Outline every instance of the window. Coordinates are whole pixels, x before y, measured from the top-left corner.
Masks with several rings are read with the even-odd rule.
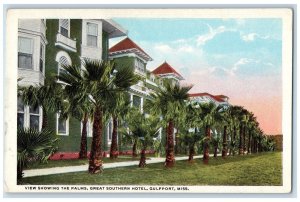
[[[98,25],[96,24],[91,23],[87,23],[87,46],[97,47],[98,29]]]
[[[150,75],[150,80],[153,82],[155,82],[155,76],[154,75]]]
[[[59,112],[57,115],[57,134],[60,135],[68,135],[69,129],[69,121],[70,120],[61,118]]]
[[[107,130],[108,132],[108,141],[111,141],[112,139],[112,132],[113,128],[112,124],[112,120],[110,120],[108,124]]]
[[[141,60],[138,58],[136,58],[135,62],[135,66],[137,70],[141,72],[145,72],[145,63]]]
[[[25,115],[24,105],[21,99],[19,98],[18,97],[17,106],[17,126],[25,127],[24,126],[24,113]]]
[[[40,46],[40,62],[39,66],[40,68],[40,72],[42,72],[43,74],[44,68],[44,47],[42,43]]]
[[[141,104],[141,97],[134,95],[133,96],[133,106],[140,108]]]
[[[19,37],[18,40],[18,66],[19,68],[32,69],[33,67],[32,55],[33,53],[33,40],[29,38]]]
[[[163,79],[160,79],[159,82],[162,87],[164,84]]]
[[[66,57],[65,56],[61,56],[63,57],[60,57],[58,67],[58,75],[62,72],[66,72],[64,73],[68,72],[63,68],[63,66],[70,65]]]
[[[41,122],[40,115],[40,107],[34,108],[30,106],[24,105],[24,104],[21,99],[22,98],[18,98],[17,105],[17,126],[20,127],[30,128],[34,128],[38,130],[40,129],[40,120]]]
[[[39,129],[39,121],[40,119],[39,108],[38,106],[35,110],[34,108],[30,106],[29,108],[30,120],[30,128],[34,128]]]
[[[87,129],[86,127],[87,131],[87,137],[92,137],[93,133],[93,122],[90,118],[87,123]],[[82,132],[83,125],[81,121],[81,130]]]
[[[59,26],[60,34],[61,34],[66,37],[69,37],[69,26],[70,22],[69,24],[69,19],[60,19],[59,22]]]

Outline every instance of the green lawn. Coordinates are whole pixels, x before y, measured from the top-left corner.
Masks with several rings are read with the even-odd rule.
[[[92,175],[85,172],[71,173],[45,176],[25,178],[23,180],[24,184],[40,184],[44,185],[48,184],[71,185],[81,184],[92,185],[234,185],[251,185],[255,186],[264,185],[282,185],[282,152],[275,152],[273,153],[268,153],[230,157],[224,160],[220,157],[216,158],[211,157],[209,165],[204,165],[201,160],[197,159],[192,165],[186,161],[177,161],[175,167],[171,169],[164,168],[163,163],[149,164],[146,168],[128,167],[109,169],[104,170],[103,174]]]
[[[39,169],[46,168],[59,167],[72,166],[76,166],[81,165],[88,164],[88,159],[74,159],[72,160],[49,160],[48,162],[44,163],[34,163],[30,165],[26,168],[27,170],[32,169]],[[125,161],[137,161],[141,158],[138,157],[126,156],[119,156],[119,158],[112,160],[109,158],[104,158],[102,159],[104,163],[122,162]]]

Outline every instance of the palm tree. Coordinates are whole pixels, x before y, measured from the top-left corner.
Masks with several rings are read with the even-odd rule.
[[[180,133],[179,138],[181,143],[182,142],[186,148],[187,146],[189,150],[189,162],[193,162],[193,158],[195,154],[195,147],[198,142],[201,141],[203,142],[205,137],[203,137],[203,133],[201,133],[200,129],[202,126],[202,121],[200,117],[201,109],[199,104],[195,102],[189,102],[186,106],[186,111],[185,109],[186,114],[183,117],[184,121],[178,123]]]
[[[45,162],[57,149],[57,143],[58,139],[55,136],[53,132],[47,129],[43,129],[42,131],[38,131],[37,129],[33,128],[26,128],[20,127],[17,131],[17,179],[20,180],[23,176],[23,169],[27,167],[31,163],[36,161],[40,161]]]
[[[214,157],[217,157],[218,148],[222,140],[222,147],[223,145],[222,152],[222,156],[224,159],[227,155],[227,125],[231,124],[230,123],[229,114],[227,107],[220,105],[217,108],[217,112],[215,118],[215,131],[217,132],[214,136],[212,140],[212,142],[214,146]],[[221,141],[221,137],[218,135],[222,133],[222,129],[223,131],[223,137]]]
[[[241,108],[238,106],[230,106],[229,111],[229,117],[230,125],[229,123],[231,133],[230,150],[233,156],[234,156],[238,145],[237,136],[237,129],[240,125],[240,112]]]
[[[103,163],[102,160],[102,150],[101,146],[102,142],[103,122],[103,116],[104,110],[106,106],[107,100],[115,98],[115,92],[122,92],[128,90],[130,86],[135,84],[139,81],[139,77],[135,75],[132,69],[128,68],[121,68],[119,71],[115,72],[115,67],[113,63],[96,60],[84,59],[82,63],[83,69],[78,66],[73,66],[76,70],[78,78],[82,80],[82,85],[74,86],[74,92],[79,92],[83,95],[88,95],[89,99],[92,104],[93,110],[93,133],[91,149],[90,157],[89,162],[89,173],[95,174],[101,172]],[[81,70],[80,78],[78,73]],[[65,82],[64,80],[61,81]]]
[[[203,157],[203,161],[206,165],[208,163],[209,159],[209,142],[211,139],[211,128],[215,122],[215,120],[217,112],[217,106],[212,102],[208,102],[210,103],[202,103],[201,106],[200,104],[202,113],[200,115],[203,122],[203,126],[205,127],[206,141],[204,142]]]
[[[126,143],[131,144],[132,144],[132,157],[134,158],[138,156],[137,151],[137,147],[139,146],[138,143],[139,143],[138,140],[139,137],[129,131],[128,130],[128,123],[126,123],[126,126],[122,128],[119,128],[118,131],[121,135],[122,139],[126,145]],[[131,116],[129,117],[132,117],[132,113]]]
[[[18,92],[18,94],[26,105],[30,105],[31,106],[35,109],[40,106],[42,107],[43,111],[42,125],[42,129],[46,128],[48,124],[48,114],[51,112],[56,112],[62,110],[63,110],[65,103],[64,104],[64,99],[62,95],[62,89],[61,85],[57,83],[55,79],[50,79],[45,81],[45,85],[41,86],[33,86],[33,85],[26,87],[19,87]]]
[[[62,66],[65,70],[57,77],[62,82],[64,97],[68,100],[69,108],[64,112],[65,117],[71,115],[77,119],[82,122],[81,140],[80,145],[79,158],[87,158],[87,126],[89,118],[91,118],[93,113],[93,107],[89,97],[88,91],[84,90],[84,79],[80,69],[75,66],[69,65]]]
[[[248,139],[247,154],[248,154],[252,153],[251,148],[253,147],[251,147],[253,140],[252,142],[253,136],[252,138],[253,134],[252,136],[253,131],[257,126],[258,128],[258,121],[257,123],[256,118],[252,112],[251,111],[249,115],[248,130]]]
[[[101,148],[103,124],[103,111],[105,107],[106,102],[110,99],[114,99],[115,92],[122,92],[128,90],[130,86],[134,85],[138,82],[140,78],[134,74],[133,70],[129,68],[121,68],[118,72],[114,73],[115,68],[113,64],[109,62],[98,61],[94,60],[89,60],[85,59],[83,65],[86,68],[83,71],[85,85],[90,95],[92,103],[93,102],[95,111],[94,111],[93,134],[91,150],[90,158],[89,163],[89,173],[96,173],[101,172],[102,168],[102,152]]]
[[[175,122],[180,122],[182,117],[182,113],[184,112],[186,103],[185,102],[188,98],[188,92],[192,86],[186,86],[182,87],[178,85],[173,85],[167,82],[165,86],[158,89],[156,93],[151,95],[153,98],[149,103],[152,109],[151,111],[155,114],[159,115],[163,115],[163,117],[167,122],[167,135],[166,156],[165,167],[173,167],[175,163],[174,152],[174,140],[173,136],[174,132]]]
[[[125,118],[125,117],[128,113],[130,107],[130,103],[131,103],[129,99],[125,99],[127,98],[125,93],[120,92],[116,92],[116,95],[114,95],[115,99],[107,101],[107,105],[106,111],[107,109],[108,114],[112,116],[113,125],[112,136],[112,141],[110,149],[110,158],[112,159],[116,159],[118,156],[118,144],[117,137],[118,125],[119,121]]]
[[[274,139],[271,137],[264,135],[263,134],[262,143],[262,151],[274,151],[275,147],[275,143],[276,144]]]
[[[243,143],[242,148],[243,146],[243,153],[241,154],[244,154],[246,150],[246,129],[247,129],[250,118],[250,114],[248,110],[244,109],[246,110],[243,110],[242,122],[243,126]]]
[[[218,149],[221,143],[221,138],[218,132],[214,133],[213,131],[213,135],[211,141],[214,148],[214,157],[217,157],[218,151]]]
[[[141,149],[141,156],[139,164],[139,167],[145,167],[146,165],[146,150],[149,146],[153,144],[154,140],[156,139],[159,134],[160,123],[159,125],[160,119],[157,117],[151,116],[143,114],[137,110],[133,110],[131,116],[132,117],[128,122],[128,128],[131,136],[137,137],[137,139],[140,143],[142,148]]]

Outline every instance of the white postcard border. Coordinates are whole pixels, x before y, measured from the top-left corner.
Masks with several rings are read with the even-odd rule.
[[[26,185],[17,185],[16,182],[16,147],[17,143],[16,138],[16,123],[17,107],[16,103],[17,97],[17,42],[16,37],[18,33],[18,18],[25,18],[31,19],[36,18],[81,18],[85,19],[92,18],[122,18],[126,17],[155,18],[282,18],[282,74],[283,84],[282,89],[283,93],[282,130],[284,135],[283,142],[283,186],[183,186],[188,187],[189,191],[177,191],[159,190],[151,191],[148,187],[170,187],[168,186],[103,186],[107,187],[141,187],[148,188],[148,190],[132,190],[124,192],[137,193],[234,193],[287,193],[291,191],[291,186],[292,128],[292,43],[293,45],[292,36],[293,31],[292,22],[292,9],[267,9],[265,8],[257,9],[200,9],[13,9],[8,11],[6,25],[6,63],[4,72],[5,86],[4,93],[5,97],[4,104],[4,128],[5,132],[4,167],[4,189],[8,192],[66,192],[70,193],[75,192],[85,193],[92,192],[120,193],[124,191],[108,190],[87,190],[39,190],[30,190],[26,189]],[[32,187],[57,187],[58,186],[43,186],[29,185]],[[84,187],[82,186],[61,186],[64,187]],[[89,189],[96,186],[83,186]]]

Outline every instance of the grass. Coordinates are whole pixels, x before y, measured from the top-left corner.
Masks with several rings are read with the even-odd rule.
[[[35,169],[49,168],[58,167],[75,166],[88,164],[88,159],[73,159],[71,160],[49,160],[48,162],[44,163],[40,163],[36,162],[30,165],[26,168],[26,170]],[[138,156],[139,157],[125,156],[120,156],[116,159],[112,160],[109,158],[104,158],[102,159],[104,163],[125,162],[123,161],[137,161],[141,158]]]
[[[24,184],[45,185],[80,185],[84,184],[89,185],[225,185],[240,186],[242,185],[257,186],[271,185],[276,186],[282,185],[282,152],[274,152],[272,153],[267,153],[230,157],[223,159],[221,157],[215,158],[210,158],[209,165],[204,165],[201,160],[196,159],[194,163],[189,163],[186,161],[177,161],[175,166],[171,169],[165,169],[163,163],[150,164],[145,168],[139,168],[135,166],[110,169],[106,169],[102,174],[91,175],[86,172],[71,173],[43,176],[26,178],[22,179]]]

